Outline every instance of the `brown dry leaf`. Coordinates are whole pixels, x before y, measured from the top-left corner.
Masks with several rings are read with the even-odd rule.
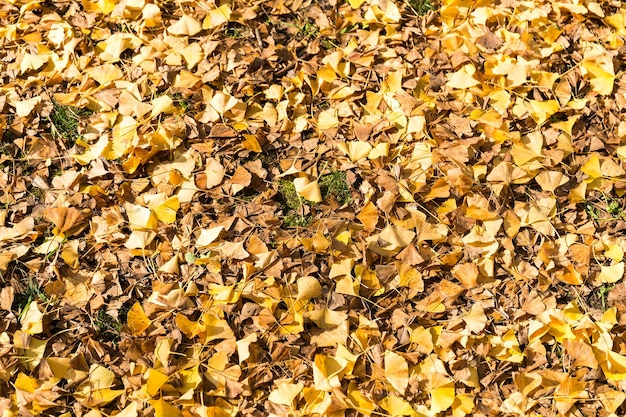
[[[252,175],[244,168],[239,166],[233,175],[230,180],[231,188],[231,194],[233,195],[237,194],[237,193],[250,185],[252,179]]]
[[[44,217],[50,221],[55,225],[58,232],[64,235],[69,236],[76,232],[83,226],[86,219],[91,214],[90,210],[81,210],[71,207],[58,207],[54,208],[49,208],[44,211]]]
[[[223,255],[229,258],[240,260],[248,258],[251,255],[245,250],[243,241],[238,242],[226,242],[222,243],[218,249]]]

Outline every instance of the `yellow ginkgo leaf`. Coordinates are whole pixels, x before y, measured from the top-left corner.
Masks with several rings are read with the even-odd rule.
[[[172,98],[167,95],[163,95],[152,100],[152,111],[149,118],[153,118],[163,113],[173,113],[176,111],[176,107],[173,104]]]
[[[150,405],[154,408],[154,417],[179,417],[181,414],[179,410],[174,406],[169,403],[162,398],[156,400],[149,400]]]
[[[610,95],[614,88],[615,74],[606,70],[592,61],[584,60],[581,65],[582,69],[586,72],[590,79],[591,86],[596,93],[603,95]]]
[[[322,197],[320,188],[317,180],[310,181],[305,177],[294,178],[293,184],[298,195],[304,198],[309,201],[317,203],[322,201]]]
[[[346,366],[341,364],[340,364],[336,358],[321,354],[316,354],[313,365],[313,374],[315,389],[322,391],[331,391],[341,386],[340,374]]]
[[[428,391],[431,397],[431,412],[435,414],[446,410],[451,407],[455,399],[455,387],[454,382],[455,381],[440,373],[431,373],[428,382],[429,387]]]
[[[268,398],[269,401],[275,404],[285,405],[291,407],[293,406],[296,401],[296,399],[301,392],[304,387],[302,383],[293,384],[290,380],[279,380],[275,382],[277,388],[273,390],[270,394]]]
[[[203,22],[202,27],[204,29],[209,29],[217,27],[223,24],[228,23],[230,16],[232,12],[228,4],[224,4],[219,7],[215,9],[210,10],[207,14]]]
[[[128,405],[120,412],[115,416],[117,417],[137,417],[138,415],[138,407],[137,402],[132,401],[129,405]]]
[[[165,383],[169,378],[167,375],[154,369],[149,369],[144,378],[147,378],[146,386],[148,394],[152,397],[154,397],[158,394],[160,389]]]
[[[196,247],[205,247],[213,243],[219,236],[222,230],[224,230],[224,226],[218,226],[208,229],[202,229],[198,238],[195,244]]]
[[[464,316],[463,320],[466,324],[466,328],[472,332],[476,334],[480,332],[484,329],[486,325],[488,320],[481,303],[477,302],[478,303],[474,303],[468,315]]]
[[[308,300],[317,297],[321,295],[322,289],[321,285],[317,279],[313,277],[309,276],[305,276],[298,279],[297,284],[298,291],[297,300]]]
[[[599,157],[597,153],[593,153],[591,156],[580,169],[581,172],[588,175],[589,179],[585,181],[589,182],[602,177],[600,161]]]
[[[357,9],[368,0],[348,0],[350,5],[353,9]]]
[[[178,196],[172,196],[160,205],[152,208],[152,210],[155,214],[158,219],[163,222],[167,224],[173,224],[176,220],[177,210],[179,209],[180,205],[178,200]]]
[[[464,417],[471,414],[474,408],[474,395],[465,393],[457,394],[452,405],[452,409],[453,417]]]
[[[384,373],[385,377],[393,387],[395,389],[401,394],[403,394],[408,386],[409,376],[409,371],[408,364],[405,358],[395,352],[387,351],[384,357],[384,363],[385,369]]]
[[[41,333],[43,330],[43,314],[40,310],[38,305],[36,301],[32,301],[25,309],[26,313],[23,316],[21,320],[22,327],[22,331],[28,334],[33,335]]]
[[[381,407],[388,412],[390,416],[394,417],[405,416],[417,417],[418,413],[414,410],[410,403],[396,396],[392,395],[386,395],[379,403],[380,407]]]
[[[569,178],[560,171],[542,171],[535,177],[535,181],[542,187],[543,191],[549,192],[553,192],[559,187],[565,184],[569,181]]]
[[[338,118],[337,109],[329,108],[319,113],[317,125],[319,130],[323,131],[333,129],[339,126],[339,122]]]
[[[367,142],[363,141],[351,141],[349,142],[342,142],[337,145],[337,148],[348,156],[352,162],[356,162],[364,158],[368,157],[372,149],[372,145]]]
[[[127,314],[127,322],[129,327],[134,335],[138,335],[142,333],[150,326],[151,322],[149,318],[146,315],[140,303],[139,302],[135,302]]]
[[[474,65],[470,63],[465,65],[460,69],[449,76],[447,83],[449,87],[457,89],[465,89],[473,87],[481,83],[473,77],[476,72],[476,69]]]
[[[183,15],[183,17],[167,29],[170,34],[175,35],[181,35],[192,36],[198,34],[202,29],[202,25],[197,21],[188,15]]]
[[[154,214],[149,208],[134,204],[130,203],[125,203],[124,208],[128,217],[130,226],[134,230],[156,230],[158,224],[156,214]]]
[[[548,118],[554,114],[559,111],[560,107],[558,100],[546,100],[542,101],[534,100],[529,100],[524,102],[526,108],[534,121],[538,125],[542,125]]]
[[[616,264],[611,266],[602,266],[601,271],[598,276],[599,282],[604,283],[614,283],[622,279],[624,275],[624,262],[620,262]]]

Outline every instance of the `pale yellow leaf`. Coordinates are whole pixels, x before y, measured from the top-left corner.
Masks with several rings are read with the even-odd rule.
[[[224,226],[218,226],[208,229],[202,229],[200,235],[197,240],[195,244],[196,247],[204,247],[208,246],[214,242],[219,236],[222,230],[224,230]]]
[[[598,276],[599,282],[604,283],[614,283],[622,279],[624,272],[624,262],[620,262],[616,264],[611,266],[602,266],[601,271]]]
[[[167,29],[170,34],[176,35],[180,35],[193,36],[199,33],[202,29],[202,25],[195,19],[188,15],[183,15],[183,17]]]
[[[43,332],[43,314],[40,309],[36,301],[32,301],[31,303],[26,306],[26,314],[22,313],[21,324],[21,330],[25,333],[32,335],[38,334]]]
[[[322,288],[321,285],[317,279],[311,276],[305,276],[297,279],[297,285],[298,291],[297,300],[308,300],[320,296],[322,292]]]
[[[362,141],[351,141],[349,142],[342,142],[337,145],[337,148],[343,152],[349,157],[352,162],[356,162],[361,159],[368,157],[368,156],[372,150],[372,146],[368,142]]]
[[[473,77],[476,72],[476,69],[474,65],[470,63],[465,65],[459,70],[451,74],[448,78],[447,85],[452,88],[459,89],[465,89],[473,87],[481,83]]]
[[[329,108],[319,113],[317,126],[320,131],[329,130],[335,128],[339,126],[339,122],[337,113],[337,109]]]
[[[206,188],[210,189],[222,183],[225,174],[225,170],[218,160],[214,158],[209,158],[206,163],[206,167],[205,171],[206,175]]]
[[[385,369],[384,374],[388,382],[402,395],[403,395],[408,386],[409,378],[409,368],[406,359],[400,355],[392,351],[386,351],[384,358],[384,365]]]
[[[304,198],[309,201],[314,202],[321,202],[322,200],[321,190],[320,189],[317,180],[311,181],[304,177],[299,177],[294,179],[293,183],[296,191],[298,195]]]

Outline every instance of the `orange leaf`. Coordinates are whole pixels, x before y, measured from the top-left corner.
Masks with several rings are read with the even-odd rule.
[[[134,335],[138,335],[142,333],[150,326],[151,322],[145,313],[140,303],[136,301],[135,303],[128,312],[127,317],[127,322],[129,327]]]

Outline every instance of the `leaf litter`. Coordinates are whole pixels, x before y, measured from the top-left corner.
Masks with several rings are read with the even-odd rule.
[[[623,67],[626,12],[620,1],[425,1],[357,0],[224,2],[72,0],[58,2],[11,0],[0,5],[0,134],[0,399],[3,416],[308,416],[462,416],[519,415],[607,416],[624,414],[626,368],[624,259],[626,130]]]

